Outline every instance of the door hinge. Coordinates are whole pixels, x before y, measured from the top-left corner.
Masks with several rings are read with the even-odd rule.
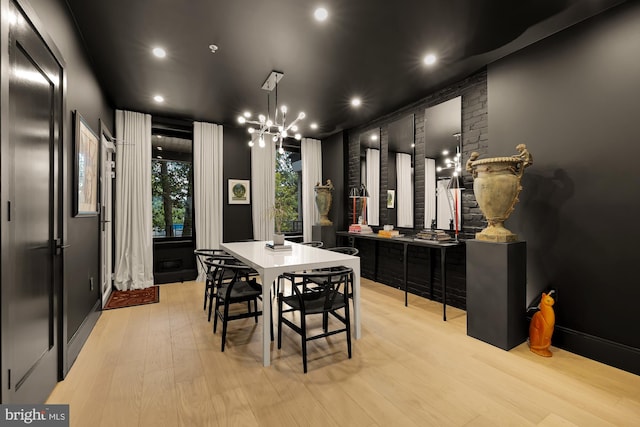
[[[8,369],[8,375],[7,373],[8,381],[8,388],[10,391],[11,387],[11,369]]]
[[[60,255],[62,252],[62,250],[67,248],[71,246],[72,245],[63,245],[62,238],[56,238],[55,240],[54,238],[55,252],[56,255]]]

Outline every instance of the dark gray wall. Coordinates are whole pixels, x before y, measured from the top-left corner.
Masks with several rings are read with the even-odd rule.
[[[407,113],[416,112],[416,157],[423,156],[424,108],[462,94],[463,164],[473,150],[484,157],[516,154],[515,145],[526,142],[534,158],[534,165],[525,172],[520,202],[506,225],[528,243],[527,301],[533,301],[544,288],[552,287],[558,290],[556,329],[552,344],[635,373],[640,373],[640,329],[635,314],[640,295],[634,267],[640,264],[639,252],[633,246],[640,236],[634,218],[640,207],[640,173],[630,161],[640,155],[640,147],[637,143],[637,119],[640,112],[640,61],[637,54],[640,50],[640,4],[626,3],[493,64],[489,68],[397,111],[349,131],[347,188],[360,183],[359,134],[364,130],[381,126],[381,159],[388,150],[387,124]],[[469,239],[485,225],[473,194],[471,177],[464,172],[463,230]],[[415,229],[422,228],[424,205],[424,168],[420,161],[416,164]],[[363,249],[363,274],[377,276],[373,250]],[[453,305],[465,308],[464,269],[451,266],[463,285]],[[410,291],[425,295],[421,278],[412,284],[410,271]],[[386,166],[381,164],[381,193],[386,193]],[[384,254],[384,258],[399,260],[386,268],[390,271],[401,259],[400,254]],[[380,282],[396,285],[392,277],[377,277]],[[419,267],[425,264],[425,256],[419,256]],[[384,209],[381,213],[381,224],[386,220]]]
[[[415,150],[414,154],[416,159],[425,159],[425,140],[424,123],[425,109],[459,96],[462,96],[462,125],[463,165],[471,152],[476,151],[482,154],[487,153],[488,139],[487,89],[487,78],[486,71],[480,71],[465,79],[447,86],[428,96],[387,115],[348,131],[348,157],[347,188],[360,185],[360,152],[359,137],[362,132],[380,126],[381,169],[380,174],[380,201],[386,201],[387,190],[396,187],[388,182],[388,167],[396,167],[388,163],[389,143],[388,129],[390,124],[413,113],[415,120]],[[471,237],[486,224],[478,207],[473,193],[470,175],[463,171],[463,177],[466,190],[463,191],[462,210],[463,215],[462,232]],[[424,161],[419,161],[415,163],[414,182],[414,230],[418,231],[424,228]],[[386,203],[381,203],[380,218],[380,225],[388,223],[390,210],[386,210]],[[352,205],[347,205],[348,215],[352,215]]]
[[[223,241],[226,242],[249,239],[253,238],[252,218],[251,205],[228,205],[228,179],[246,179],[251,180],[251,150],[247,143],[248,142],[246,128],[224,127],[224,163],[223,178],[224,182],[223,235]],[[329,137],[322,141],[323,170],[322,174],[323,182],[330,178],[334,185],[333,201],[329,217],[334,223],[338,230],[344,229],[346,217],[345,206],[346,200],[344,196],[345,156],[346,144],[344,140],[344,134],[340,132]]]
[[[249,239],[253,238],[251,205],[243,205],[239,204],[233,205],[228,204],[228,179],[244,179],[251,180],[251,148],[247,145],[248,140],[246,128],[225,127],[223,129],[223,144],[224,158],[223,179],[224,183],[223,206],[223,242],[228,242]]]
[[[506,225],[528,243],[528,302],[549,286],[557,288],[555,343],[597,359],[640,373],[640,328],[636,314],[640,295],[636,269],[640,262],[640,252],[635,246],[640,237],[636,214],[640,211],[640,170],[634,167],[634,159],[640,158],[638,119],[640,115],[640,3],[629,2],[491,65],[488,78],[490,131],[489,154],[498,156],[515,154],[515,144],[526,143],[535,163],[525,172],[520,202]]]
[[[462,118],[463,164],[468,158],[470,153],[474,151],[486,154],[488,146],[487,75],[483,70],[465,79],[452,84],[414,103],[348,132],[348,168],[345,189],[360,185],[360,150],[359,137],[362,132],[379,126],[381,151],[380,192],[381,207],[380,214],[380,225],[387,224],[395,215],[395,209],[386,209],[387,189],[395,188],[394,179],[391,184],[388,179],[390,167],[395,172],[395,162],[388,162],[389,144],[389,125],[413,113],[415,120],[415,159],[425,159],[425,134],[424,123],[425,109],[456,97],[462,96]],[[379,244],[364,241],[357,243],[360,250],[362,276],[395,287],[401,287],[403,274],[402,267],[403,254],[401,245],[389,243]],[[442,295],[440,282],[439,259],[432,257],[430,251],[422,248],[413,248],[408,255],[408,289],[412,293],[442,301]],[[466,306],[466,274],[464,250],[451,250],[447,260],[447,303],[463,310]],[[473,194],[471,176],[464,171],[463,176],[466,188],[463,192],[462,209],[463,213],[462,236],[472,238],[474,234],[486,225]],[[414,186],[414,229],[402,229],[403,233],[412,234],[424,228],[424,202],[425,180],[424,161],[416,161],[415,165]],[[433,292],[428,282],[430,265],[434,265],[436,282]],[[352,214],[352,204],[347,204],[346,208],[350,219]]]
[[[67,356],[66,370],[70,366],[85,339],[73,340],[82,325],[100,299],[99,288],[99,234],[98,217],[72,218],[73,168],[73,111],[77,109],[97,135],[100,131],[99,122],[100,118],[110,130],[114,132],[114,112],[99,85],[85,53],[81,39],[77,32],[72,18],[63,0],[30,0],[29,3],[45,27],[66,62],[66,110],[64,114],[64,144],[67,155],[64,174],[66,179],[64,191],[70,196],[65,199],[66,225],[66,244],[71,246],[64,251],[64,290],[66,294],[64,312],[67,342],[76,341]],[[95,284],[94,289],[90,290],[89,281],[92,277]]]

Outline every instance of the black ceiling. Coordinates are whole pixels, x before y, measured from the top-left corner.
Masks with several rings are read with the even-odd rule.
[[[303,136],[321,138],[340,130],[355,127],[419,99],[446,85],[469,75],[495,60],[623,1],[611,0],[335,0],[308,1],[304,0],[188,0],[67,0],[75,19],[100,82],[114,107],[168,117],[184,118],[236,126],[236,116],[245,110],[267,112],[267,93],[260,88],[272,69],[285,74],[277,89],[280,104],[286,103],[292,112],[305,111]],[[313,10],[321,2],[329,11],[329,19],[322,24],[313,20]],[[427,52],[435,52],[440,59],[433,67],[424,66],[422,59]],[[168,56],[161,61],[150,54],[153,46],[164,46]],[[364,102],[358,110],[351,107],[348,100],[357,94]],[[163,95],[166,102],[157,105],[152,99],[155,94]],[[210,43],[220,46],[215,54],[209,50]],[[318,130],[309,130],[308,124],[318,122]]]

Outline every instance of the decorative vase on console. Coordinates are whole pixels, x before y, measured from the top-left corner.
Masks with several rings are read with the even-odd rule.
[[[329,226],[333,225],[332,221],[328,217],[332,202],[332,191],[335,189],[330,179],[327,179],[326,184],[322,186],[319,181],[314,188],[316,193],[315,201],[320,215],[320,219],[318,224],[322,226]]]
[[[474,192],[479,206],[489,225],[476,235],[476,239],[494,242],[517,242],[517,235],[505,228],[504,223],[513,211],[518,200],[518,195],[522,189],[521,180],[525,168],[532,164],[532,156],[528,151],[525,144],[520,144],[516,146],[519,154],[513,156],[478,159],[479,155],[476,151],[472,153],[466,165],[467,171],[473,174],[474,182]]]

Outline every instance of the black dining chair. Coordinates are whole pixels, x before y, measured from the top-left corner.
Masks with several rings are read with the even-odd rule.
[[[282,274],[292,283],[293,293],[288,296],[278,293],[278,348],[281,349],[282,339],[282,326],[285,325],[301,335],[303,366],[304,373],[307,373],[307,342],[341,333],[346,333],[348,357],[352,357],[351,344],[350,313],[347,293],[349,284],[353,271],[349,267],[341,269],[309,272],[289,273]],[[309,316],[322,316],[322,333],[308,336],[308,320]],[[337,319],[342,326],[329,330],[329,314]],[[287,313],[299,313],[299,316],[283,316]],[[299,324],[294,323],[294,318],[299,318]]]
[[[279,293],[284,280],[283,276],[279,276],[274,283],[273,292],[274,298]],[[302,245],[319,248],[323,248],[324,243],[321,241],[308,241],[304,242],[299,243]]]
[[[205,260],[205,264],[213,271],[214,290],[214,315],[213,332],[216,333],[218,320],[222,321],[222,334],[221,351],[224,352],[226,340],[227,328],[229,321],[254,317],[257,324],[259,316],[263,314],[258,309],[257,299],[262,300],[262,287],[255,278],[252,268],[241,263],[232,256],[219,255]],[[247,312],[230,312],[230,305],[247,303]],[[269,318],[272,341],[274,337],[272,318]],[[254,306],[253,311],[251,307],[252,301]]]
[[[208,321],[211,321],[213,298],[215,293],[214,286],[213,272],[210,267],[205,262],[207,259],[216,257],[222,255],[227,255],[223,249],[195,249],[194,253],[202,270],[205,272],[205,282],[204,297],[203,310],[206,310],[208,305]]]
[[[302,245],[315,247],[320,248],[321,248],[325,245],[324,244],[322,241],[309,241],[305,242],[301,242],[300,244]]]
[[[359,255],[359,251],[357,248],[348,246],[341,246],[339,247],[323,248],[327,250],[341,253],[354,256],[358,256]]]
[[[338,247],[324,248],[327,250],[353,256],[359,256],[359,251],[357,248],[344,246],[345,247]],[[348,293],[349,298],[353,298],[353,277],[351,276],[349,280],[348,289],[347,293]],[[313,271],[328,271],[344,269],[344,266],[338,266],[334,267],[330,267],[326,268],[316,269]],[[314,281],[314,279],[311,280]]]

